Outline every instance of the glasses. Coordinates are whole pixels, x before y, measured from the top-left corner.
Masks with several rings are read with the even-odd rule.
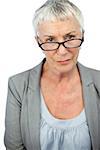
[[[76,38],[78,39],[72,39],[62,42],[49,42],[41,43],[41,44],[38,42],[39,47],[44,51],[50,51],[57,50],[60,46],[61,45],[62,45],[66,48],[70,49],[71,48],[77,48],[81,46],[84,40],[84,38],[80,39]]]

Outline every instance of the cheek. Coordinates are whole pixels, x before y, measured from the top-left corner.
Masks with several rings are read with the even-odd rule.
[[[52,51],[47,52],[45,51],[44,53],[47,59],[50,60],[54,59],[54,52],[50,52]]]
[[[78,57],[79,53],[79,50],[75,51],[74,51],[72,60],[75,65],[77,62]]]
[[[73,58],[77,58],[79,54],[79,49],[77,49],[72,52],[73,56]]]

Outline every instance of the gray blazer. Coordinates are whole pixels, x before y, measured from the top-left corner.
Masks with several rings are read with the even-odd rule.
[[[5,144],[7,150],[40,150],[40,136],[39,138],[40,130],[40,117],[41,119],[40,112],[40,101],[41,103],[40,94],[40,80],[43,62],[43,60],[39,65],[29,70],[14,76],[9,79],[8,88],[8,93],[6,110],[5,127],[6,125],[5,132],[5,136],[4,140]],[[91,138],[93,150],[100,150],[100,128],[99,130],[100,124],[100,71],[88,68],[84,66],[78,62],[77,64],[79,71],[82,83],[83,93],[85,108],[86,116]]]

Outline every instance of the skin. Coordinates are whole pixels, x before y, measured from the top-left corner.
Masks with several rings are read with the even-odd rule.
[[[43,70],[41,78],[41,88],[44,98],[46,104],[51,114],[57,118],[63,119],[67,119],[72,118],[78,115],[82,110],[84,106],[83,102],[82,93],[82,89],[81,84],[80,77],[77,66],[76,67],[77,60],[79,53],[80,48],[74,48],[68,49],[66,48],[62,45],[60,45],[59,49],[58,49],[54,51],[45,51],[44,53],[46,57],[46,61],[43,67]],[[62,42],[74,37],[69,36],[72,35],[77,38],[82,38],[82,33],[80,29],[80,26],[77,20],[73,17],[63,21],[56,21],[56,20],[52,22],[49,21],[43,22],[38,26],[37,34],[36,38],[40,43],[47,42]],[[37,38],[38,35],[39,38]]]

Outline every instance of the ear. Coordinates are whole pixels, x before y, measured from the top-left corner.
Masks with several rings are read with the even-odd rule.
[[[35,39],[38,43],[38,36],[35,36]]]
[[[82,29],[82,36],[84,39],[85,30]]]
[[[35,36],[35,40],[37,41],[38,44],[38,42],[41,43],[41,41],[38,36]]]

